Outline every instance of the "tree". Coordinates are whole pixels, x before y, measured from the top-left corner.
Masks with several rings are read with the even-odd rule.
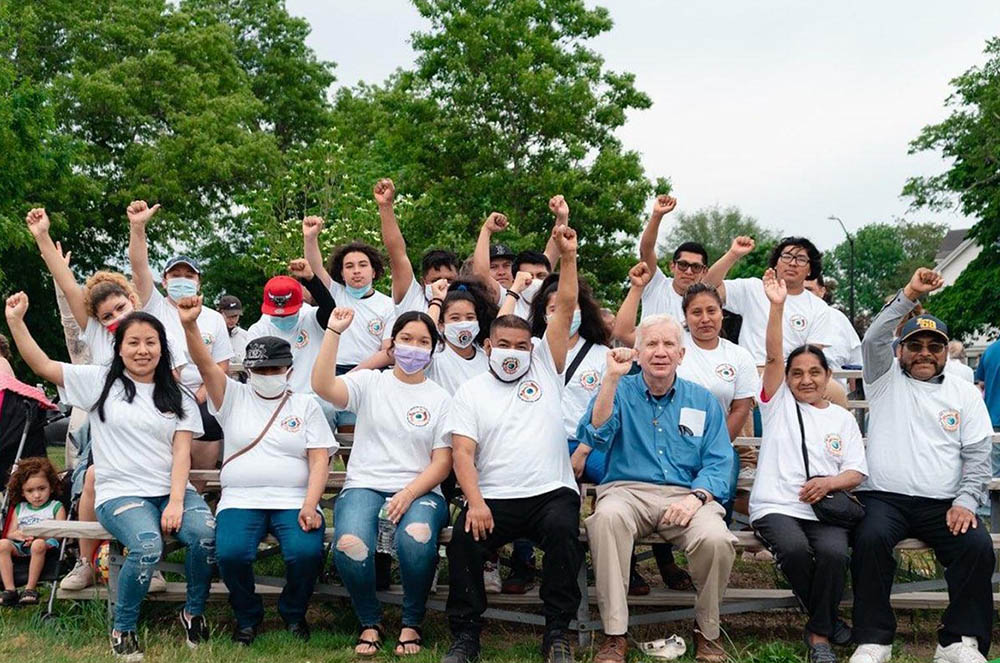
[[[741,235],[753,237],[756,243],[755,250],[741,260],[730,270],[729,278],[760,277],[766,269],[768,256],[780,237],[776,232],[761,226],[755,218],[745,215],[735,206],[722,207],[712,206],[689,213],[678,213],[675,223],[656,250],[662,266],[666,270],[676,247],[687,240],[697,242],[706,248],[710,264],[717,260],[729,249],[732,239]]]
[[[970,236],[982,247],[982,251],[965,269],[954,284],[928,299],[927,308],[948,322],[951,332],[958,337],[974,335],[996,325],[1000,317],[1000,298],[995,297],[996,284],[1000,282],[1000,37],[987,41],[985,52],[989,59],[984,65],[971,68],[950,82],[954,90],[944,103],[951,113],[944,121],[924,127],[919,135],[910,145],[910,153],[933,151],[939,153],[952,164],[946,171],[933,176],[909,178],[903,190],[903,195],[910,197],[914,208],[955,209],[978,220],[970,230]]]

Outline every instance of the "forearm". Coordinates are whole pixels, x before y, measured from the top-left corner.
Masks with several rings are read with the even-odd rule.
[[[704,283],[718,288],[722,283],[729,271],[740,258],[730,250],[715,262],[708,270],[703,280]]]
[[[618,311],[614,320],[612,334],[614,338],[631,347],[634,343],[636,323],[643,289],[632,284],[626,297]]]
[[[377,206],[381,222],[381,231],[383,242],[389,258],[392,281],[392,295],[394,303],[399,303],[405,295],[413,279],[413,269],[406,252],[406,243],[400,229],[391,204]]]
[[[386,349],[380,349],[360,362],[353,370],[372,369],[378,370],[387,367],[393,363]]]
[[[614,411],[614,399],[619,380],[618,376],[605,375],[594,403],[591,415],[591,425],[595,428],[599,428],[605,424],[611,417]]]
[[[726,426],[731,441],[736,440],[743,428],[751,411],[750,399],[740,399],[740,401],[734,401],[730,408],[726,418]]]
[[[516,307],[517,297],[513,295],[511,290],[508,290],[503,303],[498,312],[497,317],[505,315],[510,315],[514,313]]]
[[[316,509],[325,490],[329,474],[329,454],[326,448],[307,449],[307,455],[309,471],[306,496],[302,508]]]
[[[40,377],[59,386],[63,386],[63,374],[61,364],[50,359],[33,338],[23,319],[14,320],[8,319],[8,327],[15,344],[21,357],[28,366],[33,371]]]
[[[865,334],[862,342],[863,376],[865,381],[870,383],[887,372],[891,367],[894,356],[892,346],[893,337],[895,329],[899,323],[917,304],[916,298],[912,299],[905,294],[904,290],[900,290],[894,299],[877,314]]]
[[[487,286],[495,301],[499,296],[499,285],[492,277],[490,273],[490,260],[489,255],[492,233],[484,226],[480,232],[478,237],[473,256],[473,273],[481,279]]]
[[[144,224],[130,223],[130,231],[128,252],[133,282],[138,292],[142,304],[146,303],[151,296],[154,282],[154,277],[149,264],[147,238]]]
[[[340,338],[340,334],[327,328],[324,334],[322,345],[314,364],[311,376],[311,387],[316,394],[339,408],[345,407],[347,403],[347,387],[340,378],[336,377],[336,361]]]
[[[953,505],[965,507],[971,511],[975,512],[978,506],[983,503],[992,475],[991,459],[992,443],[992,436],[988,436],[983,439],[972,443],[964,444],[961,449],[962,475],[959,484],[957,496],[953,501]]]
[[[185,335],[185,340],[189,354],[199,371],[204,376],[218,369],[218,367],[204,341],[196,320],[182,324]]]
[[[70,269],[63,258],[47,232],[35,238],[42,257],[56,285],[58,291],[62,291],[71,314],[80,327],[84,327],[87,323],[87,316],[83,293],[80,288]]]
[[[641,236],[639,247],[641,260],[646,262],[651,272],[655,271],[657,267],[656,243],[658,238],[659,230],[663,215],[652,213]]]
[[[54,290],[65,340],[71,363],[78,364],[87,364],[91,363],[89,347],[81,338],[82,330],[66,298],[65,294],[58,284],[54,282]]]
[[[478,472],[474,463],[474,457],[472,453],[461,451],[454,451],[454,468],[457,481],[467,501],[471,505],[477,505],[485,503],[478,485]]]
[[[831,477],[831,492],[847,490],[852,490],[862,483],[866,476],[855,470],[847,470],[837,475]]]
[[[452,468],[451,451],[447,449],[438,449],[433,453],[431,462],[428,467],[410,482],[406,487],[410,492],[413,500],[431,491],[446,479]]]
[[[177,431],[174,435],[169,501],[183,503],[191,467],[191,445],[192,433],[188,431]],[[199,416],[195,412],[193,416]]]
[[[306,289],[312,296],[317,306],[317,320],[319,325],[325,328],[329,321],[329,317],[336,305],[335,301],[328,288],[324,286],[321,279],[314,274],[311,279],[301,281]]]
[[[319,278],[324,287],[329,288],[332,280],[324,266],[322,254],[319,246],[318,237],[304,235],[303,242],[304,257],[317,278]]]
[[[784,303],[779,304],[772,302],[766,328],[765,347],[766,358],[762,381],[763,391],[768,399],[775,394],[784,378],[783,363],[784,359],[783,342],[783,315]]]

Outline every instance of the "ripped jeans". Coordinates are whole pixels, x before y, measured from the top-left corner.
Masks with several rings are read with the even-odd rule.
[[[103,502],[96,510],[99,521],[128,551],[118,578],[118,595],[113,628],[118,632],[136,631],[141,602],[147,593],[154,568],[161,558],[164,546],[161,531],[161,514],[168,504],[169,495],[153,497],[120,497]],[[184,512],[180,530],[173,536],[187,547],[185,558],[185,573],[187,584],[186,611],[191,615],[203,615],[211,580],[211,565],[215,563],[215,520],[203,498],[192,490],[187,490],[184,499]]]
[[[376,596],[374,557],[378,525],[378,515],[386,498],[393,494],[364,488],[351,488],[341,493],[335,504],[335,532],[334,561],[344,584],[350,595],[355,612],[362,626],[372,625],[381,623],[382,607]],[[438,559],[438,534],[448,520],[449,512],[444,499],[436,493],[428,493],[415,499],[397,525],[396,540],[403,590],[402,625],[420,627],[426,611],[426,603]]]

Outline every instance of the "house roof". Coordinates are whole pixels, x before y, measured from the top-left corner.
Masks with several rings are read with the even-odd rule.
[[[966,228],[964,229],[957,229],[949,230],[941,241],[935,256],[935,262],[939,263],[943,260],[957,248],[961,245],[970,229]]]

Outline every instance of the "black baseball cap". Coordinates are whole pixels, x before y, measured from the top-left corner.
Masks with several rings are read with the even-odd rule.
[[[921,314],[907,321],[903,327],[900,334],[899,342],[902,343],[909,337],[922,332],[927,332],[938,335],[946,344],[950,340],[948,334],[948,328],[946,324],[935,316],[928,314]]]
[[[169,259],[164,268],[164,274],[174,267],[179,264],[186,264],[198,274],[201,274],[200,266],[196,260],[186,255],[178,255]]]
[[[512,260],[517,256],[509,247],[504,244],[495,244],[490,247],[490,260],[501,258],[508,258]]]
[[[224,295],[219,300],[217,306],[217,311],[224,313],[233,313],[242,312],[243,308],[239,299],[232,295]]]
[[[271,367],[277,366],[282,367],[292,365],[293,361],[290,344],[283,339],[273,336],[264,336],[252,340],[247,345],[243,366],[249,369]]]

